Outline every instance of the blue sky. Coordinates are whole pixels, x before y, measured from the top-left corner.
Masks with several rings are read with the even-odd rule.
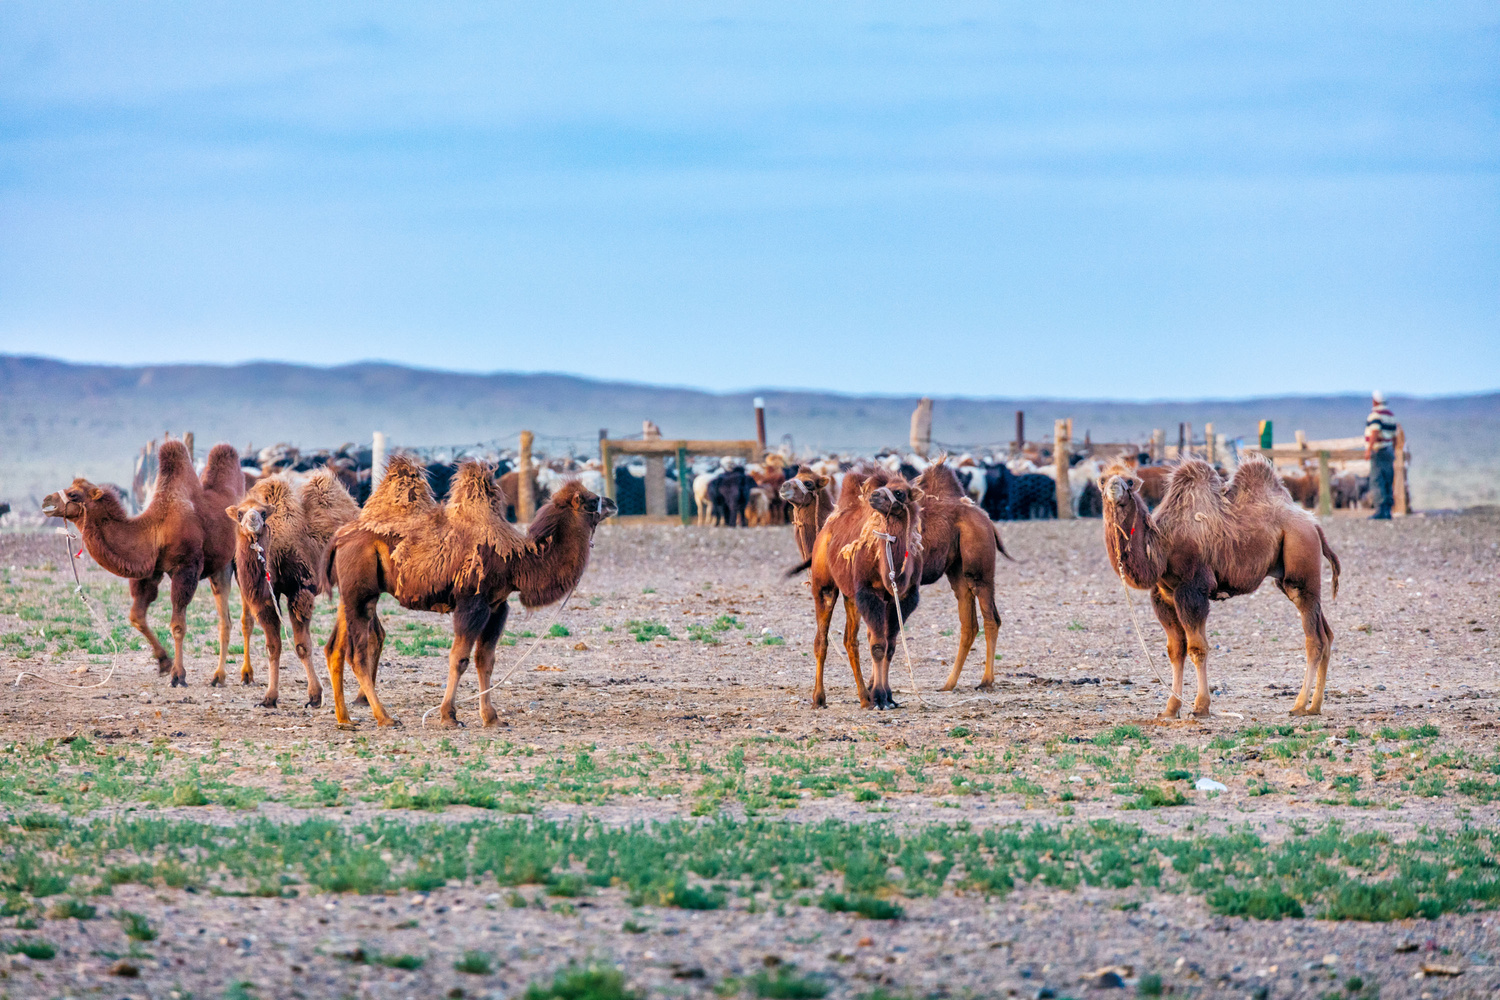
[[[466,370],[545,370],[707,387],[800,386],[859,392],[1142,398],[1386,390],[1433,394],[1500,388],[1500,6],[1477,4],[386,4],[12,3],[0,5],[0,351],[122,363],[278,359],[328,364],[371,358]]]

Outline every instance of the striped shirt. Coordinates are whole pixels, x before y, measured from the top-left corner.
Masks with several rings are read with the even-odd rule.
[[[1365,433],[1365,440],[1371,449],[1377,451],[1393,447],[1396,433],[1397,425],[1392,412],[1385,403],[1375,404],[1367,419]]]

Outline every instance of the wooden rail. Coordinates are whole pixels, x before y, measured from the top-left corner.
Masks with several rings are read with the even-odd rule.
[[[614,439],[600,438],[599,446],[606,495],[611,499],[616,499],[613,464],[616,455],[638,455],[657,457],[676,456],[679,491],[679,522],[685,526],[692,523],[691,506],[693,497],[691,471],[688,459],[693,455],[741,456],[751,463],[763,458],[764,448],[758,440],[632,439]],[[617,516],[614,520],[635,523],[671,523],[665,519],[648,515]]]

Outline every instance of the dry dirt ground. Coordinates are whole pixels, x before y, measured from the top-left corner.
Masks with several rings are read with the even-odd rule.
[[[975,691],[982,661],[972,654],[958,691],[938,693],[956,644],[956,614],[945,583],[928,589],[908,628],[917,694],[897,658],[898,711],[861,711],[834,625],[827,710],[810,710],[812,606],[803,583],[780,576],[797,559],[788,529],[602,528],[589,571],[566,609],[513,620],[500,671],[527,657],[495,697],[502,724],[482,729],[467,675],[457,730],[422,724],[446,677],[446,620],[385,605],[381,694],[402,727],[337,729],[329,706],[302,708],[302,669],[288,648],[278,709],[259,708],[265,645],[254,642],[257,685],[208,688],[216,639],[207,587],[193,601],[187,690],[168,688],[124,622],[124,586],[80,558],[85,607],[76,593],[65,540],[55,533],[0,534],[0,810],[4,810],[0,996],[304,997],[513,996],[572,968],[617,968],[641,996],[1027,996],[1462,997],[1500,990],[1500,858],[1494,801],[1499,798],[1500,512],[1483,510],[1383,523],[1337,518],[1328,533],[1344,564],[1328,697],[1321,719],[1287,717],[1303,673],[1299,618],[1274,586],[1212,609],[1214,718],[1157,723],[1164,697],[1133,631],[1131,611],[1104,558],[1100,521],[1007,524],[998,584],[1002,623],[995,689]],[[1158,669],[1166,670],[1161,633],[1139,593],[1132,610]],[[151,617],[165,636],[166,600]]]

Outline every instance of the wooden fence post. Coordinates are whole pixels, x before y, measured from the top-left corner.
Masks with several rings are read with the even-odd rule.
[[[1398,423],[1395,437],[1394,448],[1393,507],[1393,515],[1404,516],[1409,514],[1407,495],[1406,457],[1404,428]]]
[[[1331,518],[1333,511],[1333,504],[1331,478],[1330,451],[1321,449],[1318,454],[1318,509],[1319,517],[1323,519]]]
[[[519,436],[518,479],[518,496],[516,502],[516,515],[519,522],[531,522],[535,513],[535,494],[531,452],[533,440],[533,433],[524,429]]]
[[[195,437],[192,431],[184,432],[183,442],[189,454],[190,462],[195,463]]]
[[[1205,441],[1206,461],[1212,465],[1216,463],[1217,456],[1216,443],[1213,422],[1205,423]]]
[[[909,442],[913,452],[925,459],[929,453],[931,445],[932,410],[932,399],[924,397],[920,399],[911,417]]]
[[[1165,460],[1165,432],[1161,429],[1154,429],[1152,433],[1150,454],[1152,463],[1159,463]]]
[[[1025,440],[1024,435],[1024,411],[1018,409],[1015,413],[1015,420],[1016,434],[1014,446],[1014,454],[1019,455],[1024,451]]]
[[[612,500],[616,500],[616,488],[613,470],[613,457],[611,448],[607,438],[600,438],[600,456],[602,473],[604,478],[604,486],[605,496]]]
[[[1057,515],[1059,519],[1071,519],[1074,515],[1071,500],[1070,482],[1068,477],[1070,449],[1072,430],[1071,426],[1072,420],[1068,418],[1055,420],[1054,455],[1056,483]]]
[[[1188,455],[1188,449],[1190,442],[1190,432],[1186,423],[1179,422],[1179,437],[1177,454],[1177,458],[1179,462],[1185,459]]]
[[[765,418],[765,405],[763,397],[755,397],[753,401],[755,412],[757,439],[761,454],[765,452],[767,444],[767,436]]]
[[[679,489],[679,510],[680,520],[683,526],[689,526],[692,522],[692,511],[694,500],[691,477],[691,471],[688,464],[688,453],[685,444],[679,444],[677,451],[677,465]]]
[[[373,433],[370,484],[372,493],[383,477],[386,465],[387,441],[385,434],[377,431]]]

